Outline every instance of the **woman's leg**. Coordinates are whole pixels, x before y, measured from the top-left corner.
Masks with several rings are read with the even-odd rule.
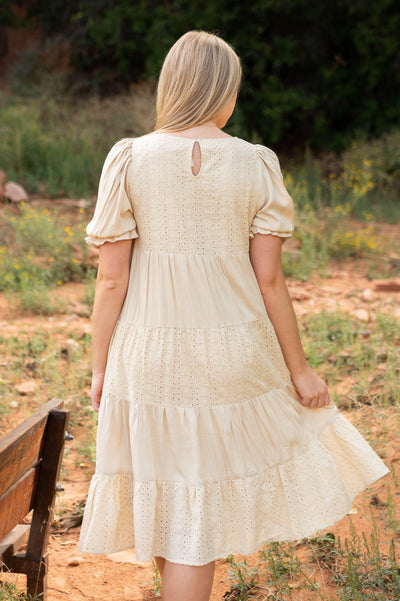
[[[166,560],[163,569],[161,596],[162,601],[209,601],[211,591],[213,582],[215,562],[210,563],[202,566],[191,566],[172,563]]]
[[[160,577],[164,576],[163,575],[163,572],[165,563],[165,559],[163,557],[159,557],[155,556],[154,558]]]

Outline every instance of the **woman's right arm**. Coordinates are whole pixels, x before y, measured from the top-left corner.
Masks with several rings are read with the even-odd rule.
[[[107,242],[100,246],[100,253],[92,320],[92,376],[91,397],[93,408],[98,411],[100,403],[107,360],[109,344],[118,318],[126,295],[129,279],[130,262],[133,240],[122,240],[115,242]]]

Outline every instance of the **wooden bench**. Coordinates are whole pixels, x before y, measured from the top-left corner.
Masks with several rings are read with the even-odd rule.
[[[51,526],[57,479],[59,474],[69,412],[62,409],[63,401],[59,399],[52,399],[38,410],[28,419],[0,440],[0,562],[4,568],[13,572],[27,574],[27,591],[30,596],[40,595],[41,600],[46,600],[46,584],[48,567],[47,546]],[[33,510],[31,524],[19,523]],[[18,550],[27,542],[26,552]]]

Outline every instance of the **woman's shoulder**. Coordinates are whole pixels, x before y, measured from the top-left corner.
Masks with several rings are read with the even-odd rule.
[[[245,152],[249,153],[255,157],[259,158],[262,161],[266,161],[275,163],[278,162],[279,164],[278,158],[275,152],[270,148],[262,144],[258,143],[253,143],[243,138],[237,137],[232,138],[236,141],[238,147],[242,149]]]

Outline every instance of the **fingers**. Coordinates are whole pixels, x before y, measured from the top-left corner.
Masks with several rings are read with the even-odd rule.
[[[98,386],[93,386],[91,392],[91,398],[92,404],[94,411],[98,412],[99,410],[100,403],[102,394],[102,388],[100,388],[100,391]]]
[[[292,375],[292,382],[298,395],[298,400],[303,406],[311,408],[320,408],[330,404],[330,399],[326,383],[309,367],[302,372]]]
[[[313,395],[309,394],[310,395],[305,395],[300,397],[300,401],[302,405],[311,408],[318,408],[329,405],[331,401],[330,400],[329,393],[326,388]]]
[[[92,404],[94,411],[98,412],[100,405],[102,393],[104,380],[104,373],[93,373],[92,379],[91,390],[91,395],[90,393]]]
[[[100,399],[92,399],[92,405],[95,412],[98,412],[99,410],[100,403]]]

